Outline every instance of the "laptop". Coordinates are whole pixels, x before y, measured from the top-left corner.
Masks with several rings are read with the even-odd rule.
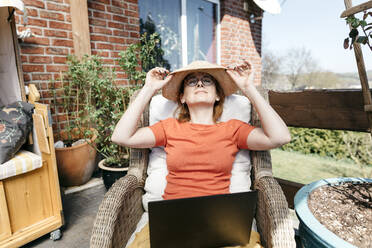
[[[149,216],[150,242],[151,248],[160,248],[175,247],[179,248],[210,247],[217,247],[241,245],[245,245],[249,243],[253,218],[256,210],[257,195],[257,191],[244,192],[198,197],[157,201],[149,202]]]

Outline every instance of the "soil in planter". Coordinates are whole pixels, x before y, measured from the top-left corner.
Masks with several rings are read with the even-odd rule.
[[[353,184],[349,182],[340,185],[330,186],[328,185],[320,187],[310,194],[308,203],[309,207],[313,214],[318,220],[322,224],[328,229],[344,240],[358,247],[372,247],[372,238],[371,234],[372,226],[372,183]]]

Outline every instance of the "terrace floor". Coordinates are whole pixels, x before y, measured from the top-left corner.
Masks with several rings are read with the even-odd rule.
[[[93,179],[83,186],[64,189],[63,204],[63,208],[65,220],[65,225],[61,228],[62,234],[62,239],[55,241],[51,240],[49,234],[43,236],[21,247],[22,248],[85,248],[89,247],[90,238],[92,229],[97,211],[106,191],[101,178],[97,175]],[[293,210],[291,210],[295,230],[298,229],[298,220]],[[301,247],[298,244],[297,247]]]

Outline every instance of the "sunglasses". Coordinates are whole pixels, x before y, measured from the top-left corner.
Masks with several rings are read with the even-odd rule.
[[[196,78],[198,77],[193,77],[186,79],[185,84],[187,86],[191,87],[195,87],[198,83],[200,80],[204,87],[205,86],[210,86],[214,84],[214,80],[212,78],[205,76],[200,79]]]

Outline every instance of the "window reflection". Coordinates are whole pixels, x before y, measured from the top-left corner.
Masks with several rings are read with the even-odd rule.
[[[186,6],[187,4],[187,27],[188,61],[191,62],[197,60],[205,60],[216,63],[216,4],[207,1],[195,0],[188,0]]]
[[[149,0],[139,0],[139,7],[141,34],[145,32],[152,33],[156,32],[160,34],[161,42],[161,47],[164,52],[163,59],[167,61],[172,70],[182,66],[181,47],[181,26],[180,22],[181,10],[180,1],[168,0],[159,0],[155,1]]]

